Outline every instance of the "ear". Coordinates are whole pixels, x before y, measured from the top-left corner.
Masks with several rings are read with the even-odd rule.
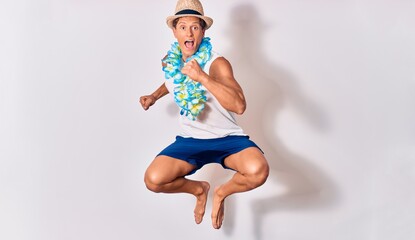
[[[177,31],[175,27],[173,27],[172,30],[174,36],[177,40],[177,34],[176,36]]]

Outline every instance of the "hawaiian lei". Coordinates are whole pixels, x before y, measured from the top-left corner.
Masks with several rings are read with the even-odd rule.
[[[202,84],[191,79],[186,75],[182,74],[181,70],[184,65],[182,62],[182,53],[180,48],[178,42],[174,42],[171,46],[171,48],[168,52],[166,57],[161,61],[164,63],[162,69],[165,73],[165,79],[173,79],[175,85],[174,92],[174,99],[176,103],[181,109],[180,114],[185,116],[191,120],[195,120],[196,118],[204,108],[204,104],[207,100],[204,89],[202,89]],[[206,63],[211,57],[211,52],[212,46],[210,42],[210,38],[206,37],[202,41],[197,52],[186,60],[186,62],[195,59],[203,70]]]

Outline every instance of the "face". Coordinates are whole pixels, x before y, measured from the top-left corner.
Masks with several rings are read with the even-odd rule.
[[[181,17],[178,21],[176,26],[173,30],[174,35],[178,42],[182,52],[182,56],[184,60],[193,55],[198,49],[203,39],[205,30],[201,27],[200,23],[200,19],[196,17]]]

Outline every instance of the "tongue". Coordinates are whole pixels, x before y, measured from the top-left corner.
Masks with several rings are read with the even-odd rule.
[[[186,41],[185,44],[186,47],[189,48],[193,47],[194,43],[191,41]]]

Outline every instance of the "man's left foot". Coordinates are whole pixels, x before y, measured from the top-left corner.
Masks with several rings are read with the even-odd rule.
[[[225,204],[224,200],[225,200],[223,197],[219,196],[218,191],[219,187],[218,186],[215,190],[213,199],[212,212],[211,219],[212,217],[212,224],[215,229],[217,229],[221,228],[224,217],[224,204]]]

